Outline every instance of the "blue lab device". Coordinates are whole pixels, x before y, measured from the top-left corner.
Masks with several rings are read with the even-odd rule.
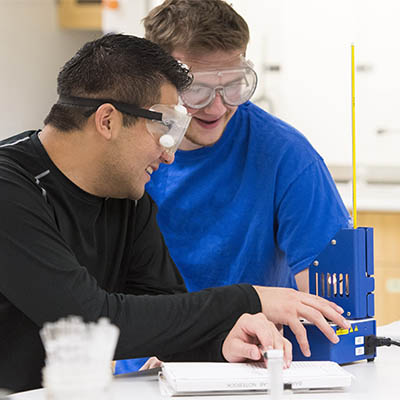
[[[343,229],[339,231],[309,268],[309,279],[310,293],[318,295],[340,305],[344,310],[344,315],[352,325],[349,329],[343,329],[334,324],[330,324],[332,328],[340,338],[340,342],[336,344],[330,342],[315,325],[305,322],[304,325],[310,345],[311,357],[306,357],[302,354],[294,335],[288,327],[284,327],[284,334],[293,344],[293,360],[333,361],[342,364],[368,359],[370,361],[376,357],[376,351],[369,348],[366,342],[368,336],[376,334],[376,322],[374,318],[374,276],[373,228],[367,227],[359,227],[355,229]]]

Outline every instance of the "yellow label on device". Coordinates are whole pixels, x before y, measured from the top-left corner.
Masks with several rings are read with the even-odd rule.
[[[350,333],[357,332],[358,330],[358,326],[356,326],[355,325],[354,330],[352,326],[351,325],[350,329],[344,329],[338,328],[336,331],[336,335],[346,335]]]

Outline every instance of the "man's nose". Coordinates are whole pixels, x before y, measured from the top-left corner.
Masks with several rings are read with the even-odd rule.
[[[215,97],[211,103],[207,106],[206,106],[204,110],[209,113],[222,113],[226,111],[227,109],[224,102],[223,98],[219,90],[216,90]]]
[[[167,164],[172,164],[174,160],[175,156],[176,155],[172,152],[168,150],[165,150],[161,153],[160,158],[161,162]]]

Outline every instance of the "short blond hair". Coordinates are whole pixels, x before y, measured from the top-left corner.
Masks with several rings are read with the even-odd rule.
[[[224,51],[245,50],[249,41],[249,30],[246,22],[229,4],[222,0],[165,0],[162,4],[152,9],[143,20],[145,29],[145,37],[161,46],[165,50],[170,53],[176,49],[198,53],[210,51]]]

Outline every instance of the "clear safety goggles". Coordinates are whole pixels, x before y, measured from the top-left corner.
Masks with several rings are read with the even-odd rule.
[[[56,104],[97,108],[103,104],[107,103],[111,104],[119,111],[126,114],[147,119],[146,126],[148,131],[165,150],[172,154],[177,150],[182,140],[191,121],[191,117],[184,106],[180,105],[168,105],[160,104],[154,105],[149,109],[143,109],[131,104],[115,101],[111,99],[94,99],[88,98],[60,96]],[[89,116],[93,112],[85,115]]]
[[[187,107],[195,109],[200,109],[205,107],[212,103],[215,98],[217,92],[221,95],[225,104],[232,106],[237,106],[246,102],[252,97],[257,86],[257,75],[251,62],[243,60],[237,67],[223,68],[212,70],[193,72],[192,73],[194,79],[190,87],[181,93],[182,100]]]
[[[186,108],[182,105],[177,105],[171,106],[160,104],[151,106],[150,111],[158,114],[161,116],[161,120],[156,119],[148,120],[146,124],[148,130],[153,136],[169,153],[173,154],[178,148],[183,139],[192,118],[187,112]]]

